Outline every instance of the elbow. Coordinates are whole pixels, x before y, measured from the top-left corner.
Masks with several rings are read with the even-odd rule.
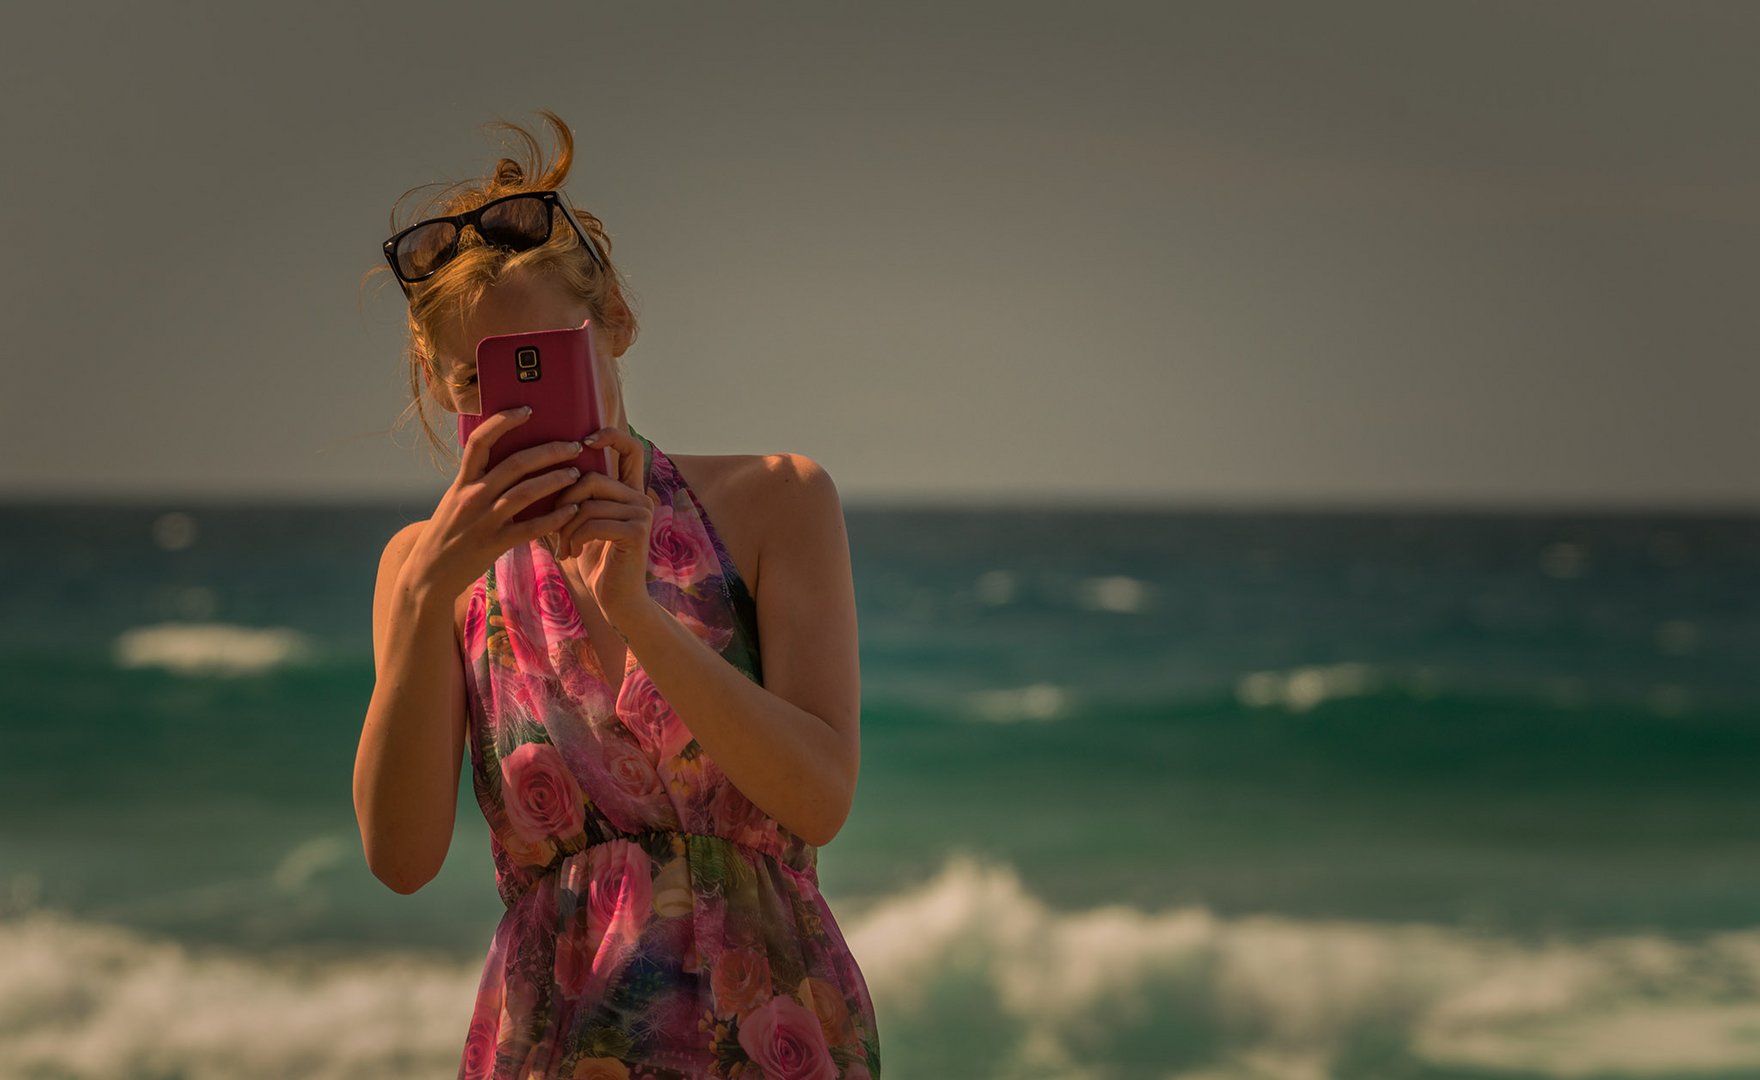
[[[822,847],[829,844],[841,831],[849,816],[853,802],[853,787],[845,787],[833,802],[833,812],[822,819],[811,834],[802,837],[815,847]]]
[[[841,830],[848,813],[847,804],[833,801],[829,810],[823,810],[815,814],[811,824],[803,824],[798,828],[790,828],[795,835],[813,847],[822,847],[830,843]]]
[[[414,894],[435,878],[443,865],[451,840],[450,828],[416,831],[385,820],[383,815],[373,813],[372,804],[357,796],[356,802],[362,854],[369,872],[389,889],[403,895]]]
[[[399,876],[393,873],[384,873],[374,870],[374,876],[388,888],[401,895],[411,895],[418,891],[432,880],[432,876],[422,877]]]
[[[421,888],[436,878],[436,874],[423,874],[398,867],[369,867],[380,884],[399,895],[408,895],[421,892]]]
[[[835,828],[828,829],[822,824],[808,830],[801,831],[797,834],[810,845],[816,848],[823,847],[831,841],[839,830]]]
[[[412,859],[409,851],[394,844],[383,845],[384,851],[377,850],[380,846],[369,842],[365,847],[366,864],[373,876],[388,888],[397,893],[407,895],[417,892],[437,876],[439,868],[420,860]]]

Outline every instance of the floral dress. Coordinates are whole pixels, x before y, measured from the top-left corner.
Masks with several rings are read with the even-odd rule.
[[[719,1077],[743,1080],[879,1080],[880,1060],[873,1006],[862,974],[817,886],[816,849],[753,804],[708,757],[629,651],[620,689],[606,679],[561,569],[545,545],[533,540],[506,551],[473,586],[464,630],[470,754],[475,794],[488,822],[498,891],[506,908],[489,944],[458,1074],[461,1079],[648,1080]],[[721,657],[761,685],[755,602],[700,503],[665,454],[631,428],[644,450],[644,488],[657,496],[650,546],[648,592]]]

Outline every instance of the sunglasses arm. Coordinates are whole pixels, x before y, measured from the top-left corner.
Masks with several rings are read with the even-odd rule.
[[[555,193],[559,203],[564,211],[569,223],[591,258],[601,271],[606,269],[605,263],[597,247],[581,225],[572,205],[562,190],[558,188]]]

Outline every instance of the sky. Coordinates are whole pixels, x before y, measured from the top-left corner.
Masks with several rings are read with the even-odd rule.
[[[1760,221],[1760,4],[1627,2],[1315,3],[460,4],[33,4],[12,12],[0,48],[5,393],[0,403],[0,498],[436,499],[450,480],[404,413],[403,297],[385,274],[365,280],[406,190],[480,176],[516,147],[487,124],[506,119],[550,142],[539,108],[562,114],[578,140],[569,196],[605,220],[642,324],[625,364],[629,420],[670,454],[801,452],[829,471],[847,507],[865,503],[1736,509],[1760,507],[1755,227]]]

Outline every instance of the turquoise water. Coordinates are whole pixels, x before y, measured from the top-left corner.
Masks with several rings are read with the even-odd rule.
[[[877,510],[848,511],[863,647],[863,771],[850,823],[820,854],[820,880],[875,994],[888,1078],[1760,1077],[1760,793],[1760,517]],[[352,761],[372,683],[370,604],[379,550],[416,506],[12,506],[0,508],[0,548],[13,575],[0,620],[0,822],[0,1077],[439,1077],[455,1070],[481,959],[500,911],[481,814],[461,777],[458,828],[442,875],[414,896],[393,894],[366,872],[352,811]]]

